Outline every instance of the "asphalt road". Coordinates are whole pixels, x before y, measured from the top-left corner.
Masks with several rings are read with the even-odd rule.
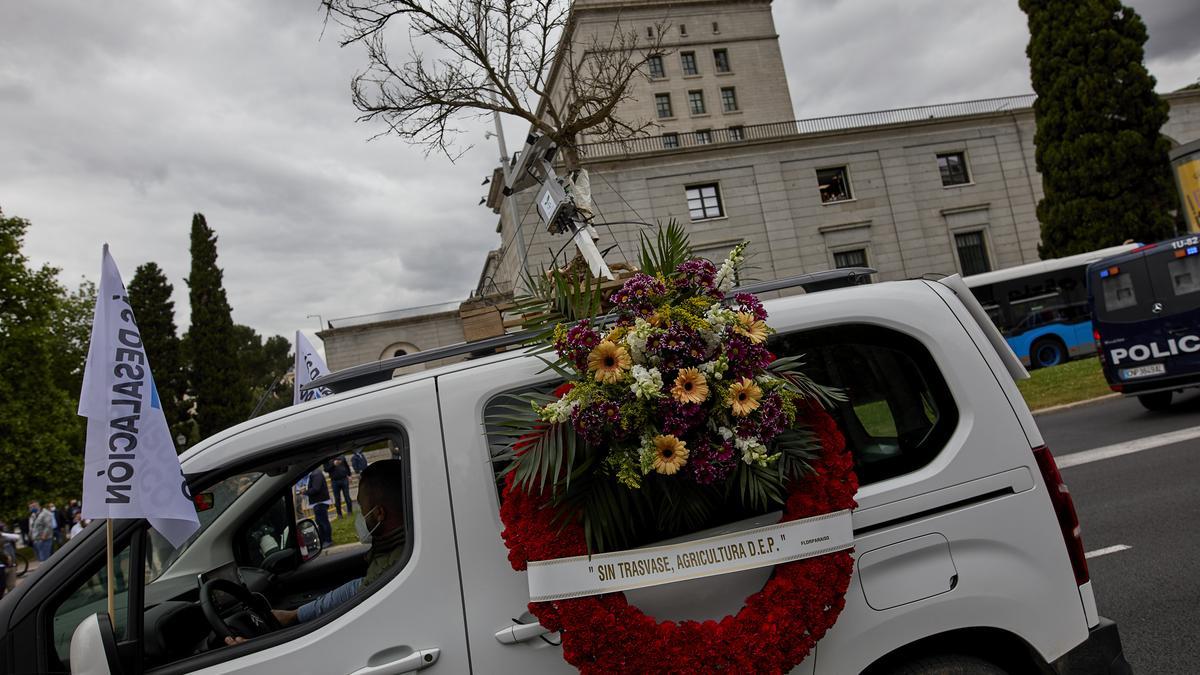
[[[1122,545],[1130,548],[1091,558],[1088,563],[1100,613],[1118,622],[1125,652],[1136,673],[1200,673],[1200,439],[1172,444],[1062,469],[1079,514],[1086,550],[1093,551]],[[1200,426],[1200,393],[1179,397],[1177,406],[1163,413],[1149,413],[1133,399],[1115,399],[1040,416],[1037,422],[1050,449],[1057,456]]]

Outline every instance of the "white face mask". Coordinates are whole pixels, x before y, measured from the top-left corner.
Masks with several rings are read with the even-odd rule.
[[[376,523],[375,527],[367,527],[365,515],[360,509],[355,516],[355,529],[358,538],[362,543],[370,545],[372,541],[373,531],[378,528],[381,523]],[[376,508],[367,513],[373,513],[378,507]]]

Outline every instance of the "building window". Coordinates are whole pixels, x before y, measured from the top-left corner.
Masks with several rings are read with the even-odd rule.
[[[693,90],[688,92],[688,98],[691,114],[696,115],[706,114],[706,109],[702,90]]]
[[[681,52],[681,59],[683,74],[686,76],[699,74],[696,58],[694,52]]]
[[[822,203],[833,203],[852,199],[847,169],[843,166],[816,170],[816,175]]]
[[[987,272],[991,270],[983,231],[973,231],[975,232],[956,233],[954,237],[963,277]]]
[[[836,268],[867,267],[867,258],[865,249],[861,248],[843,251],[834,252],[834,263]]]
[[[724,216],[723,208],[718,185],[714,183],[687,187],[686,194],[690,217],[693,221],[698,220],[716,218]]]
[[[937,160],[943,186],[951,186],[969,184],[970,180],[964,153],[960,152],[937,154]]]
[[[726,49],[714,49],[713,53],[716,72],[721,73],[727,73],[731,72],[730,60]]]
[[[653,28],[654,27],[648,26],[646,31],[647,33],[647,37],[649,38],[653,38],[654,36],[654,32]]]
[[[655,95],[655,102],[657,117],[661,119],[669,118],[673,117],[673,113],[670,94],[664,93]]]
[[[723,110],[726,112],[734,112],[738,110],[738,104],[736,94],[735,87],[723,87],[721,90],[721,97]]]
[[[695,133],[695,140],[697,144],[708,144],[712,143],[712,137],[711,130],[704,129],[706,130],[697,130]]]
[[[720,33],[719,27],[719,23],[715,21],[713,22],[712,23],[712,31],[715,35]]]
[[[649,57],[647,63],[650,77],[656,79],[661,79],[665,77],[665,72],[664,63],[662,57],[657,55]]]
[[[744,127],[740,126],[734,126],[728,128],[728,133],[730,141],[741,141],[745,139]]]
[[[680,143],[678,133],[667,133],[662,135],[663,148],[678,148]]]
[[[685,24],[680,24],[679,29],[680,35],[686,37],[688,34],[687,29]]]

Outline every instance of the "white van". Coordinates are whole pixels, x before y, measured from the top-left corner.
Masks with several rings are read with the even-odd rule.
[[[499,494],[484,419],[498,396],[550,384],[555,376],[524,351],[509,351],[391,380],[392,369],[426,359],[493,349],[504,339],[413,355],[334,373],[324,383],[340,393],[245,422],[191,448],[182,458],[184,471],[203,505],[200,532],[175,551],[137,520],[116,524],[117,609],[114,627],[105,615],[105,528],[93,524],[0,603],[0,668],[9,673],[408,673],[568,673],[558,640],[527,613],[526,576],[511,569],[500,533]],[[855,571],[840,618],[795,673],[1129,673],[1115,624],[1098,616],[1072,501],[1013,379],[1026,373],[960,279],[953,277],[840,288],[768,301],[776,355],[803,354],[815,380],[844,389],[850,399],[832,410],[853,450],[861,486],[854,515]],[[358,449],[370,460],[395,457],[404,465],[401,493],[408,521],[404,553],[379,582],[315,620],[267,631],[236,646],[224,646],[217,622],[248,626],[270,606],[291,609],[365,572],[364,544],[340,544],[323,551],[296,487],[317,465]],[[770,568],[628,592],[631,601],[658,619],[721,618],[765,584]],[[840,285],[830,272],[752,290]],[[773,522],[768,514],[744,523],[747,528]],[[334,523],[335,541],[346,533],[347,519]],[[207,619],[200,598],[203,585],[212,611]]]

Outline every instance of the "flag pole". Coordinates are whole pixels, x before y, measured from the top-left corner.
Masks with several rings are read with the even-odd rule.
[[[107,559],[106,567],[107,569],[107,608],[110,621],[114,626],[116,625],[115,614],[115,602],[114,589],[115,581],[114,558],[114,528],[112,518],[106,519]]]

